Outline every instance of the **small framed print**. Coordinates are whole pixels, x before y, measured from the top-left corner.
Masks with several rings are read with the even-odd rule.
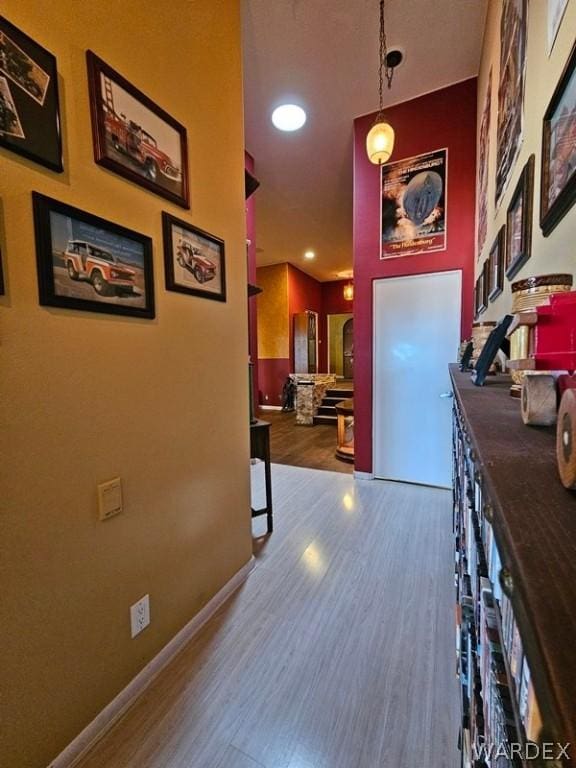
[[[0,15],[0,145],[18,154],[57,172],[63,172],[56,57]]]
[[[162,213],[166,289],[224,302],[226,301],[225,258],[225,241],[164,212]]]
[[[489,276],[488,299],[493,302],[502,292],[504,285],[504,263],[506,242],[505,235],[505,224],[500,229],[495,239],[489,254]]]
[[[549,235],[575,202],[576,198],[576,43],[573,48],[566,66],[552,97],[543,119],[542,160],[540,206],[540,225],[545,236]]]
[[[34,192],[33,202],[40,305],[151,319],[155,317],[152,254],[152,240],[146,236],[86,212]]]
[[[506,226],[506,275],[508,279],[512,279],[531,256],[532,226],[533,199],[534,189],[534,170],[535,156],[531,155],[523,169],[507,211]]]
[[[91,51],[87,51],[87,60],[94,152],[95,162],[129,180],[185,208],[189,208],[187,148],[187,134],[185,128],[144,94]]]
[[[477,279],[475,287],[475,316],[477,317],[487,309],[486,282],[487,273],[486,262],[484,263],[482,271]]]

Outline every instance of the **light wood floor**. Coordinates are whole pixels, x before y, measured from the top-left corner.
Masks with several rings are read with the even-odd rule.
[[[80,768],[455,768],[457,764],[457,691],[455,671],[450,496],[446,491],[377,481],[358,481],[344,474],[274,465],[275,533],[256,541],[257,566],[247,581],[83,762]],[[264,533],[265,521],[254,520],[255,534]]]

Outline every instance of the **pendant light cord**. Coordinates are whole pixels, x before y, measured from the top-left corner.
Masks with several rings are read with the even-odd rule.
[[[393,67],[389,67],[387,61],[387,43],[385,27],[385,16],[384,12],[385,0],[380,0],[380,20],[379,75],[379,115],[383,114],[383,86],[384,74],[386,77],[388,87],[390,90],[393,76]]]

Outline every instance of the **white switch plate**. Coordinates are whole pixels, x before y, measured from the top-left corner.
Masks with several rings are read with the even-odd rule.
[[[130,607],[131,637],[133,638],[137,635],[150,624],[150,612],[149,595],[145,594],[140,600]]]
[[[98,494],[99,516],[100,520],[104,520],[121,513],[123,509],[121,478],[115,478],[111,480],[100,484],[97,486]]]

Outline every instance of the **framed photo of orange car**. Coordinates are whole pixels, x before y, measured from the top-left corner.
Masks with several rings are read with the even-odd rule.
[[[185,208],[189,208],[187,145],[187,135],[185,127],[178,122],[143,93],[91,51],[87,51],[87,61],[94,153],[96,163],[153,192]]]
[[[223,240],[163,211],[163,234],[166,290],[189,294],[224,302],[226,301],[225,254],[225,245]]]
[[[40,305],[150,319],[155,317],[152,251],[152,241],[149,237],[35,192],[32,192]]]

